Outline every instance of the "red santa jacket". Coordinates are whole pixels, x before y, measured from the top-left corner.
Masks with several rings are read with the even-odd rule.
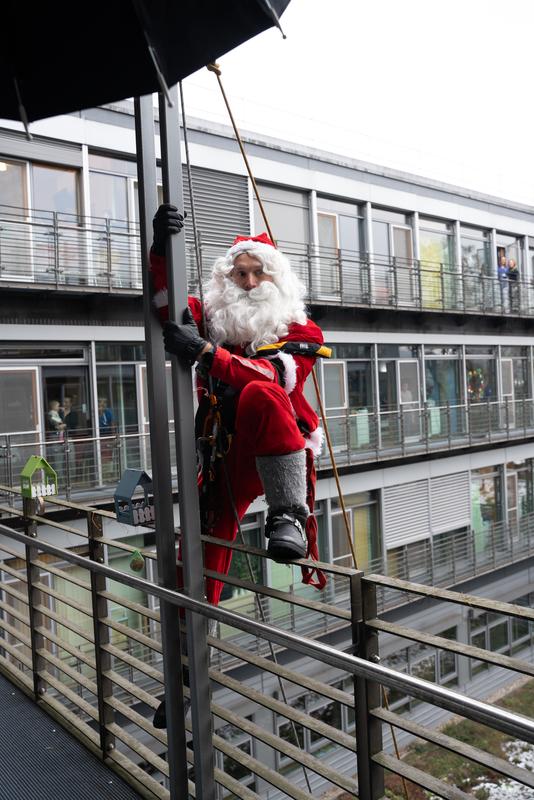
[[[322,431],[318,426],[318,417],[304,396],[304,384],[313,367],[315,359],[309,356],[292,355],[279,351],[275,358],[282,366],[283,385],[293,407],[300,428],[307,442],[307,446],[316,455],[320,452],[322,441]],[[218,347],[216,351],[210,371],[211,376],[230,386],[238,392],[244,388],[250,381],[280,382],[280,371],[273,362],[274,358],[247,357],[241,347],[234,346],[230,348]],[[307,342],[321,345],[324,341],[321,329],[310,319],[304,325],[293,322],[283,340],[289,342]],[[202,313],[200,301],[191,296],[188,301],[194,318],[200,330],[202,330]]]

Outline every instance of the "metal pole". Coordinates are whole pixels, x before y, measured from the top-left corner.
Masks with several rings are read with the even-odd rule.
[[[41,593],[34,585],[40,581],[40,568],[32,564],[39,556],[37,546],[27,543],[25,547],[28,601],[28,615],[31,643],[31,651],[34,695],[37,703],[46,692],[46,685],[39,673],[44,670],[45,664],[39,651],[44,648],[44,639],[42,634],[38,633],[37,628],[43,624],[42,614],[36,610],[41,602]],[[23,497],[24,532],[29,542],[37,537],[37,523],[28,518],[37,513],[37,499]]]
[[[186,592],[193,598],[203,600],[205,594],[196,465],[196,452],[193,421],[194,413],[191,368],[173,357],[172,362],[172,374],[177,468],[179,487],[180,522],[182,534],[182,559]],[[210,693],[206,624],[203,618],[186,611],[187,647],[189,666],[196,795],[204,800],[215,800],[214,761],[212,738],[212,724],[209,701]],[[159,95],[159,112],[164,202],[174,204],[183,214],[184,206],[183,197],[178,90],[175,86],[171,90],[174,106],[169,108],[163,96]],[[167,245],[167,271],[170,318],[180,320],[187,305],[187,283],[185,235],[169,237]]]
[[[356,717],[359,796],[371,800],[377,800],[384,795],[384,769],[372,760],[373,756],[382,751],[382,726],[379,720],[371,716],[370,711],[381,706],[381,688],[380,683],[356,676]],[[359,613],[359,629],[356,642],[357,646],[356,655],[377,664],[380,660],[378,654],[378,633],[366,627],[366,619],[375,619],[377,615],[376,586],[363,580],[363,572],[351,577],[351,608]],[[353,617],[353,636],[355,621]]]
[[[114,722],[115,711],[106,703],[106,699],[113,696],[113,686],[111,680],[104,674],[111,669],[111,655],[103,649],[103,645],[110,643],[110,634],[108,626],[100,621],[108,616],[108,600],[101,595],[106,589],[106,577],[90,570],[92,608],[93,612],[94,645],[98,699],[100,746],[104,758],[115,748],[115,737],[108,731],[108,726]],[[87,527],[90,559],[98,563],[104,563],[104,547],[101,541],[103,534],[103,521],[101,516],[91,510],[87,515]]]
[[[146,340],[147,382],[150,425],[150,439],[154,493],[158,579],[159,584],[169,589],[176,589],[176,561],[168,418],[165,366],[165,357],[160,325],[151,308],[148,250],[152,235],[150,220],[157,207],[155,144],[152,96],[135,99],[136,142],[138,167],[140,226],[143,290],[143,304]],[[181,800],[188,797],[186,735],[183,714],[182,664],[180,655],[179,610],[167,602],[161,601],[160,607],[168,741],[169,780],[171,800]]]

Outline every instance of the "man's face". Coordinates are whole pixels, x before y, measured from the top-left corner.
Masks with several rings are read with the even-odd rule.
[[[272,276],[264,273],[262,264],[260,260],[246,253],[241,253],[234,261],[234,267],[230,273],[230,277],[237,286],[245,291],[249,291],[257,287],[264,282],[273,282]]]

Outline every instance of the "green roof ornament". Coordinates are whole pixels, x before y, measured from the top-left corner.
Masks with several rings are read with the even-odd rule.
[[[114,499],[117,521],[134,526],[141,525],[147,525],[152,526],[155,520],[154,505],[150,502],[148,494],[152,492],[153,487],[152,480],[145,471],[137,469],[126,469],[123,474],[114,494]],[[140,486],[143,490],[144,496],[133,497],[134,492]]]
[[[58,484],[57,481],[57,475],[55,471],[44,457],[34,455],[29,458],[20,474],[22,496],[28,498],[33,498],[57,495]]]

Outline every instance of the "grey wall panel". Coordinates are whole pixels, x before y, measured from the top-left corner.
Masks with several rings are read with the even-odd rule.
[[[383,491],[384,507],[384,535],[386,547],[390,548],[399,546],[428,537],[430,532],[430,515],[429,488],[427,479],[389,487]]]
[[[431,528],[433,534],[470,525],[470,482],[468,471],[459,473],[432,478],[430,482],[431,502]]]
[[[64,142],[60,143],[43,137],[33,137],[32,141],[28,141],[24,135],[11,131],[2,131],[0,135],[0,153],[4,154],[6,158],[18,158],[30,160],[34,162],[43,162],[67,166],[82,167],[82,151],[80,145],[70,145]]]
[[[208,244],[212,243],[230,246],[235,236],[239,234],[245,235],[250,233],[249,199],[247,177],[208,169],[192,167],[192,177],[197,227],[201,234],[201,241]],[[193,233],[191,214],[191,203],[186,165],[183,165],[183,173],[185,204],[189,219],[186,229],[188,237],[192,237]]]

